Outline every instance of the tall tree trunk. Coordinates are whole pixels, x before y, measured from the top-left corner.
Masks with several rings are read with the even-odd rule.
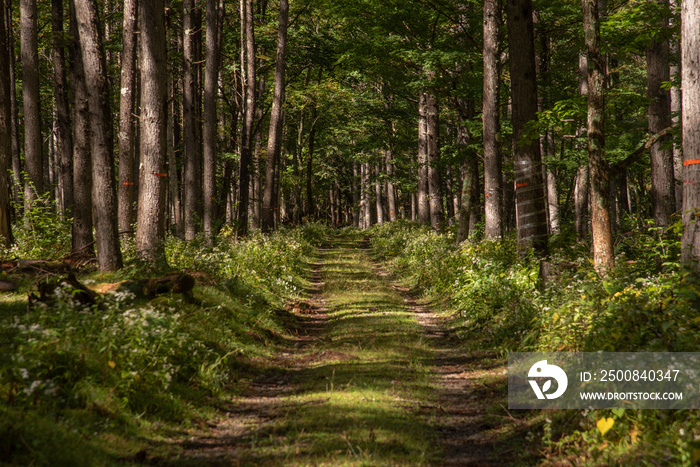
[[[389,214],[389,222],[395,222],[397,218],[397,213],[398,205],[396,201],[396,194],[394,184],[394,175],[393,152],[391,149],[386,149],[386,161],[387,181],[386,185]]]
[[[379,164],[375,164],[375,202],[377,218],[377,224],[382,225],[384,222],[383,207],[383,203],[382,184],[380,179],[381,175],[381,169]]]
[[[678,209],[682,208],[683,179],[683,165],[682,144],[677,144],[674,140],[673,149],[674,170],[675,188],[674,186],[676,207]],[[680,86],[673,84],[670,91],[671,105],[672,123],[677,126],[680,122],[681,106],[682,95]],[[678,63],[675,63],[670,66],[670,75],[674,83],[680,82],[681,76],[681,70]],[[671,56],[680,55],[680,42],[675,35],[670,41],[670,52]],[[672,13],[680,11],[679,0],[670,0],[670,6]],[[670,27],[674,29],[678,26],[672,16]]]
[[[370,166],[368,162],[364,162],[362,165],[362,201],[363,223],[362,228],[366,229],[370,228],[372,224],[370,204],[369,185]]]
[[[700,271],[700,188],[700,120],[700,44],[700,0],[682,0],[681,5],[681,31],[682,77],[681,86],[683,91],[682,104],[684,177],[682,218],[684,227],[682,242],[681,261],[685,267]]]
[[[418,125],[418,178],[417,201],[417,213],[418,221],[422,224],[430,224],[430,219],[429,195],[428,178],[428,149],[427,145],[428,139],[427,134],[428,130],[427,125],[427,95],[420,90],[418,101],[418,112],[419,116]]]
[[[653,40],[646,50],[647,66],[647,97],[649,98],[648,117],[649,132],[653,135],[670,126],[671,122],[670,92],[663,88],[663,83],[670,81],[669,46],[668,40],[657,41]],[[653,217],[657,226],[665,228],[669,226],[672,216],[676,210],[675,203],[673,150],[668,143],[670,136],[663,138],[650,147],[652,187],[652,203]],[[668,7],[668,0],[656,0],[661,7]],[[661,28],[668,29],[668,21],[665,17]]]
[[[586,240],[588,236],[589,218],[589,169],[588,164],[579,166],[575,180],[574,193],[575,215],[575,228],[578,240]],[[581,96],[588,96],[588,64],[585,52],[579,53],[579,85],[578,89]],[[580,136],[587,130],[584,128],[579,128],[577,136]]]
[[[195,0],[183,0],[183,7],[183,135],[184,141],[183,186],[183,200],[185,232],[185,240],[192,240],[199,230],[199,224],[202,220],[202,189],[200,168],[201,162],[199,148],[197,141],[196,100],[197,86],[196,76],[195,9]]]
[[[91,123],[91,142],[93,185],[93,198],[98,266],[101,271],[112,271],[122,268],[122,260],[118,237],[116,192],[114,170],[112,115],[110,105],[109,86],[103,45],[98,24],[97,9],[94,0],[74,0],[75,4],[82,58],[87,86]]]
[[[605,60],[600,48],[600,24],[598,12],[598,0],[583,0],[583,25],[588,68],[588,147],[590,174],[590,200],[594,266],[598,273],[604,275],[614,266],[614,257],[610,211],[610,176],[608,164],[605,158],[604,107]]]
[[[253,6],[253,0],[242,0],[243,11],[241,16],[242,26],[245,31],[245,43],[240,45],[245,51],[245,62],[241,65],[246,67],[246,78],[245,82],[246,94],[245,112],[243,125],[239,177],[239,185],[238,235],[243,236],[247,234],[248,228],[248,213],[247,208],[248,204],[250,175],[250,167],[255,118],[256,98],[256,69]]]
[[[219,78],[220,54],[219,29],[223,26],[219,24],[218,0],[206,0],[206,62],[204,86],[203,153],[204,169],[203,173],[204,231],[207,238],[212,239],[214,235],[216,183],[217,130],[218,126],[217,115],[217,87]]]
[[[14,45],[14,35],[12,26],[12,12],[11,1],[7,0],[3,0],[3,9],[2,13],[5,19],[6,34],[9,60],[10,97],[12,130],[11,137],[12,159],[12,181],[14,201],[18,211],[22,211],[22,193],[24,189],[24,178],[22,172],[22,167],[20,151],[19,126],[18,106],[16,96],[15,62]]]
[[[518,243],[519,254],[524,255],[532,248],[540,255],[546,254],[548,232],[545,205],[545,199],[540,150],[537,138],[527,138],[525,134],[528,123],[537,120],[537,91],[533,26],[532,17],[532,0],[507,0],[507,20],[510,49],[510,66],[513,116],[513,150],[515,163]]]
[[[444,215],[440,165],[439,136],[439,110],[437,98],[431,94],[426,97],[426,107],[427,147],[429,167],[428,168],[428,182],[430,214],[430,222],[433,229],[440,231],[444,228]]]
[[[27,216],[35,200],[44,193],[44,178],[42,144],[40,98],[40,76],[38,46],[37,11],[37,0],[20,0],[21,31],[22,81],[23,90],[25,149],[25,165],[26,169],[25,186],[25,226],[28,227],[29,218]]]
[[[477,157],[468,148],[470,136],[466,127],[464,124],[458,124],[457,129],[457,143],[464,153],[464,157],[461,162],[461,171],[463,175],[459,213],[458,220],[458,228],[456,236],[457,243],[460,243],[468,239],[470,232],[470,224],[472,208],[472,195],[475,179],[479,176],[474,170],[475,165],[472,160]]]
[[[90,114],[88,104],[88,97],[78,35],[74,3],[70,1],[70,22],[71,42],[70,53],[71,57],[70,78],[72,104],[73,142],[73,167],[74,205],[72,231],[72,254],[90,257],[94,255],[93,239],[92,186],[92,172],[90,148]]]
[[[352,186],[353,208],[353,226],[357,228],[361,227],[360,215],[361,209],[360,210],[361,203],[360,199],[361,187],[361,174],[357,162],[353,162],[353,181]]]
[[[73,154],[70,115],[65,66],[65,46],[66,42],[64,33],[63,22],[63,0],[52,0],[52,56],[54,72],[53,78],[54,96],[56,108],[56,145],[59,170],[58,184],[59,194],[58,199],[60,212],[64,215],[72,213],[73,195]]]
[[[0,246],[9,247],[13,241],[10,214],[10,193],[8,175],[12,160],[12,119],[10,73],[9,68],[11,64],[9,53],[8,29],[5,24],[5,14],[4,1],[0,5],[3,11],[0,12],[0,238]]]
[[[165,176],[167,148],[166,144],[167,130],[167,83],[166,38],[163,0],[150,0],[143,3],[140,7],[141,39],[141,76],[140,125],[141,129],[138,209],[137,214],[136,249],[139,256],[143,261],[154,264],[165,259],[164,241],[165,233],[166,190],[167,182]]]
[[[274,217],[276,205],[274,197],[275,189],[274,185],[275,179],[275,162],[278,158],[281,151],[282,121],[282,111],[285,95],[286,46],[288,14],[288,0],[280,0],[280,10],[277,42],[276,69],[274,83],[273,98],[267,149],[265,187],[263,197],[263,209],[261,215],[262,230],[267,233],[274,228]],[[307,197],[309,187],[307,185]]]
[[[500,53],[499,46],[500,11],[499,0],[485,0],[483,9],[484,23],[484,43],[483,58],[484,64],[482,116],[484,153],[485,232],[485,238],[490,239],[502,239],[504,230],[503,215],[502,158],[500,153],[499,136],[500,127],[499,106],[500,83],[499,78],[499,57]]]
[[[137,20],[139,5],[139,0],[125,0],[123,10],[123,46],[121,60],[119,131],[118,139],[119,147],[118,209],[119,230],[123,232],[131,230],[133,218],[134,184],[134,142],[135,136],[134,115],[136,75]]]

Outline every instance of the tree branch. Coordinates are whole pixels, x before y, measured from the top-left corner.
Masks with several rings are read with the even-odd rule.
[[[611,177],[615,177],[626,170],[634,163],[652,146],[662,138],[669,134],[673,130],[674,126],[670,126],[649,137],[649,139],[641,146],[621,161],[611,167],[610,171]]]

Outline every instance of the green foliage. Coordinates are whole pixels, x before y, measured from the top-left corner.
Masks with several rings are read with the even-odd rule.
[[[15,242],[9,249],[1,252],[4,257],[30,259],[59,259],[68,255],[71,251],[71,234],[72,218],[61,218],[47,196],[37,200],[32,206],[25,219],[27,227],[21,226],[14,226],[13,231]]]
[[[152,300],[137,299],[127,290],[103,295],[96,306],[82,307],[72,298],[74,291],[68,288],[58,290],[50,306],[35,302],[28,312],[20,312],[22,307],[10,306],[6,296],[0,304],[0,334],[3,338],[0,356],[0,462],[9,459],[26,459],[26,464],[47,464],[43,459],[50,458],[54,443],[37,444],[61,430],[67,433],[60,438],[69,446],[85,444],[84,437],[105,430],[124,437],[127,444],[148,429],[148,421],[161,420],[167,423],[188,424],[204,409],[204,398],[217,396],[223,389],[234,390],[246,359],[270,352],[276,336],[285,332],[272,311],[294,296],[304,284],[306,258],[311,251],[311,242],[319,242],[325,227],[315,224],[305,228],[269,236],[257,234],[238,242],[228,232],[222,235],[216,247],[207,248],[198,240],[189,243],[170,238],[165,245],[171,266],[189,270],[199,281],[191,297],[174,294],[160,296]],[[80,280],[88,285],[138,274],[137,268],[110,276],[96,275]],[[91,455],[103,460],[85,462],[102,464],[115,453],[104,453],[104,441]],[[14,420],[20,412],[30,413],[22,424],[7,424],[4,419]],[[61,453],[68,460],[56,460],[63,465],[81,465],[70,460],[69,453]]]

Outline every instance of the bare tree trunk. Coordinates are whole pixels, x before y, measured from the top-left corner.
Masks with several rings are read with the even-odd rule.
[[[683,180],[683,156],[682,145],[674,142],[673,149],[675,192],[676,209],[682,208]],[[674,126],[680,124],[681,105],[682,95],[680,86],[674,85],[670,89],[671,106],[672,122]],[[670,76],[674,82],[680,82],[681,76],[681,67],[677,64],[670,65]],[[674,36],[670,41],[670,52],[671,56],[680,55],[680,41]],[[670,0],[670,6],[672,13],[680,11],[679,0]],[[677,25],[672,15],[671,28],[675,29]]]
[[[700,0],[682,0],[681,5],[681,31],[682,77],[681,86],[683,91],[682,104],[684,177],[682,218],[684,227],[682,241],[681,262],[686,267],[700,272],[700,191],[698,187],[700,183],[700,70],[697,65],[700,61]]]
[[[167,182],[165,178],[167,123],[166,103],[167,99],[167,87],[166,38],[163,0],[150,0],[143,3],[140,7],[141,39],[141,79],[140,124],[141,130],[138,210],[137,215],[136,247],[139,257],[146,262],[154,264],[165,259],[164,241],[165,231],[166,192]]]
[[[422,224],[430,224],[430,219],[429,195],[428,178],[428,149],[427,145],[428,139],[427,134],[428,130],[427,125],[427,96],[420,90],[418,101],[418,111],[419,115],[418,126],[418,179],[417,202],[417,213],[418,221]]]
[[[22,194],[24,187],[24,178],[22,172],[22,166],[20,152],[19,125],[18,106],[16,96],[15,62],[14,45],[14,36],[12,26],[12,12],[11,1],[3,0],[3,9],[2,14],[4,15],[7,38],[7,44],[9,60],[10,96],[12,130],[11,135],[12,161],[12,185],[14,201],[18,211],[22,211]]]
[[[245,34],[245,43],[240,46],[245,49],[245,56],[246,78],[245,84],[246,90],[246,100],[241,149],[239,176],[239,190],[238,235],[243,236],[247,234],[248,228],[248,214],[247,210],[249,194],[250,166],[252,147],[252,136],[254,131],[256,100],[256,69],[253,6],[253,0],[242,0],[243,12],[241,19]]]
[[[288,0],[281,0],[277,43],[276,68],[274,83],[273,100],[270,121],[270,128],[268,136],[265,185],[263,197],[263,209],[261,215],[262,230],[267,233],[274,228],[274,217],[276,205],[275,192],[275,163],[279,157],[281,151],[283,106],[285,97],[286,43],[287,33],[288,11]],[[309,197],[309,188],[307,184],[307,197]]]
[[[27,215],[38,196],[42,196],[44,192],[44,178],[42,144],[40,98],[40,76],[38,46],[37,5],[36,0],[20,0],[22,83],[23,89],[25,148],[25,164],[27,176],[25,178],[25,227],[29,221]]]
[[[362,228],[367,229],[372,226],[369,189],[370,167],[368,162],[364,162],[362,165],[362,188],[363,192],[362,197],[363,213],[364,219]]]
[[[386,161],[387,181],[386,185],[389,213],[389,219],[391,222],[395,222],[397,218],[397,212],[398,205],[396,201],[396,194],[393,181],[394,179],[394,174],[393,153],[391,149],[387,149],[386,154]]]
[[[377,218],[377,224],[384,224],[383,203],[382,184],[380,180],[381,170],[380,165],[376,163],[375,168],[375,202]]]
[[[439,111],[437,99],[433,94],[426,96],[426,105],[427,147],[429,167],[428,168],[428,182],[430,214],[430,222],[433,229],[440,231],[444,228],[444,216],[440,166],[439,135]]]
[[[545,197],[539,143],[536,138],[527,143],[524,139],[527,124],[537,119],[537,95],[533,24],[532,19],[532,0],[507,0],[507,20],[510,49],[510,65],[513,117],[513,150],[515,162],[517,214],[518,248],[520,255],[525,255],[531,248],[541,255],[546,254],[548,233],[545,206]]]
[[[660,42],[655,40],[646,48],[647,68],[647,96],[650,101],[648,109],[649,129],[650,134],[655,134],[670,126],[671,122],[670,92],[663,88],[663,83],[670,81],[669,44],[668,40]],[[657,226],[662,227],[668,227],[672,216],[676,210],[675,202],[673,149],[667,144],[670,136],[661,139],[650,147],[652,187],[652,203],[653,217]],[[668,6],[668,0],[656,0],[662,8]],[[668,20],[664,19],[663,28],[668,29]]]
[[[210,241],[215,233],[214,229],[216,205],[215,201],[216,197],[217,135],[218,122],[217,117],[217,87],[219,79],[220,57],[220,51],[219,32],[222,26],[219,22],[218,0],[206,0],[206,62],[204,86],[203,153],[203,162],[204,166],[203,175],[204,231],[206,236]]]
[[[0,246],[9,247],[13,241],[10,214],[10,195],[8,171],[12,158],[12,119],[10,73],[11,60],[9,56],[8,37],[8,30],[5,24],[5,14],[4,1],[0,5],[3,10],[0,14],[0,238]]]
[[[353,226],[357,228],[361,227],[360,216],[360,210],[361,202],[360,204],[361,180],[361,174],[357,162],[353,162],[353,181],[352,186],[353,208]]]
[[[54,97],[56,108],[56,142],[57,156],[59,168],[58,185],[59,196],[57,198],[59,202],[59,209],[62,215],[68,215],[72,214],[73,194],[73,154],[69,103],[68,98],[65,65],[65,41],[63,23],[63,0],[52,0],[52,56],[54,71]]]
[[[197,142],[196,102],[197,84],[196,78],[195,7],[195,0],[183,0],[183,134],[184,140],[183,187],[183,199],[185,234],[185,240],[192,240],[199,230],[199,224],[202,220],[201,216],[202,200],[202,191],[200,167],[201,163],[199,149]]]
[[[583,0],[583,25],[588,67],[588,147],[590,174],[590,201],[594,265],[597,272],[604,275],[614,266],[614,257],[610,211],[610,176],[608,164],[605,158],[604,107],[604,80],[605,61],[600,49],[600,24],[598,12],[598,0]]]
[[[472,199],[473,185],[475,180],[478,175],[473,169],[474,165],[470,159],[475,156],[470,154],[462,161],[462,171],[464,174],[461,193],[461,200],[459,214],[458,228],[456,236],[457,243],[461,243],[469,238],[472,207]]]
[[[70,82],[71,86],[73,134],[73,166],[74,206],[72,230],[72,254],[83,256],[94,256],[93,240],[92,187],[92,175],[90,145],[90,116],[88,104],[88,97],[78,35],[74,3],[70,2],[71,55]]]
[[[504,230],[502,209],[503,199],[502,172],[502,158],[500,152],[499,141],[500,121],[498,108],[500,89],[499,72],[500,68],[499,59],[500,52],[499,47],[500,8],[498,0],[485,0],[483,9],[484,23],[484,48],[483,53],[484,73],[482,113],[484,152],[484,182],[485,204],[485,238],[490,239],[502,239]]]
[[[137,38],[137,31],[139,0],[125,0],[123,10],[123,46],[121,60],[119,131],[118,139],[119,145],[118,212],[119,230],[123,232],[131,230],[133,221],[134,183],[134,159],[135,135],[134,116],[136,76]]]
[[[97,9],[92,0],[75,0],[76,14],[88,95],[88,102],[91,118],[91,140],[93,187],[93,198],[98,266],[101,271],[112,271],[122,268],[122,263],[117,224],[117,205],[114,169],[112,116],[110,106],[109,88],[103,44],[98,26]]]

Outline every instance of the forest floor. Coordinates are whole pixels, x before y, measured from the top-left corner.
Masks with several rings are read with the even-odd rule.
[[[506,361],[490,351],[467,351],[453,336],[446,317],[412,295],[410,289],[389,276],[373,257],[366,238],[345,233],[328,239],[308,268],[312,280],[304,299],[288,305],[282,318],[294,335],[275,356],[255,359],[239,382],[236,394],[228,397],[215,418],[185,434],[163,442],[156,457],[149,455],[146,462],[167,465],[528,465],[538,456],[531,439],[532,424],[524,415],[507,411]]]

